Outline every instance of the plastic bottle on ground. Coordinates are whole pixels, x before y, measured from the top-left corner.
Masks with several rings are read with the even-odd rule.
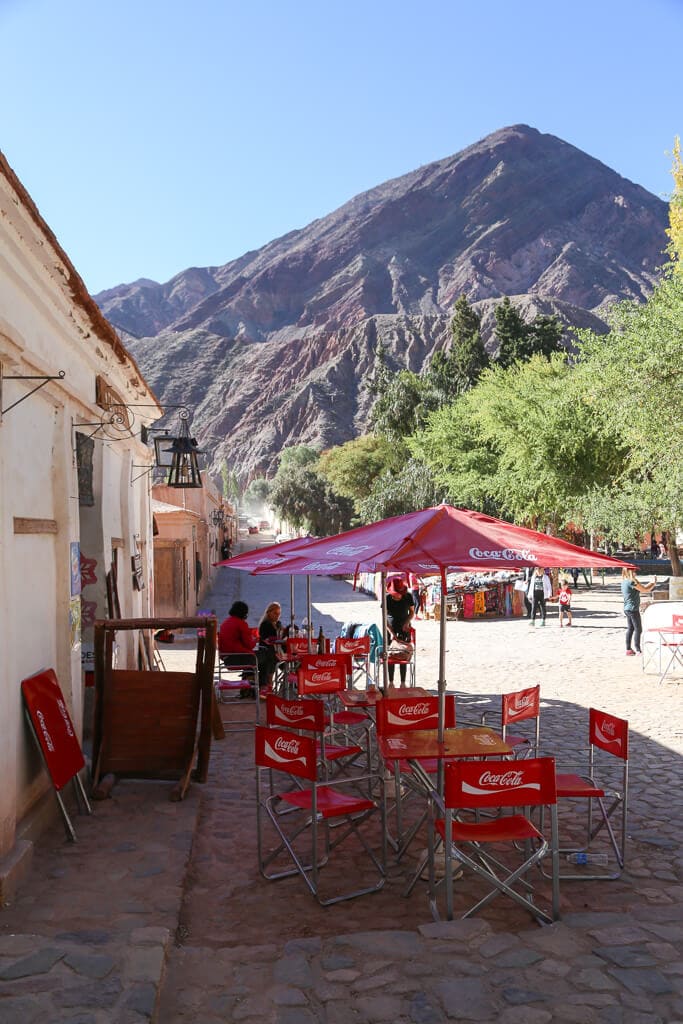
[[[578,865],[584,865],[589,864],[596,865],[607,866],[608,862],[608,856],[604,853],[594,853],[580,851],[569,854],[567,857],[568,862]]]

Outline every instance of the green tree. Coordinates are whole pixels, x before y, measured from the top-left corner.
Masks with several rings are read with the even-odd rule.
[[[295,468],[316,465],[320,454],[319,450],[307,445],[302,444],[286,448],[282,450],[279,457],[278,469],[277,474],[286,474],[290,472]]]
[[[614,433],[584,398],[564,357],[556,354],[548,360],[537,355],[527,362],[518,362],[505,370],[498,368],[485,372],[476,388],[466,393],[459,401],[431,416],[426,430],[409,444],[414,451],[418,449],[437,480],[445,485],[457,503],[513,518],[516,522],[554,523],[559,527],[575,516],[579,497],[604,478],[612,478],[624,459]]]
[[[398,473],[383,472],[376,480],[369,495],[359,503],[360,522],[367,523],[375,522],[393,516],[430,507],[446,499],[442,488],[439,488],[425,464],[415,459],[410,459]]]
[[[497,362],[500,367],[507,368],[516,362],[528,361],[535,353],[548,358],[552,353],[561,351],[562,328],[557,317],[538,313],[531,323],[526,322],[507,296],[502,303],[497,306],[494,312],[496,322],[495,335],[499,344],[497,356]]]
[[[270,495],[271,503],[278,513],[296,528],[304,528],[314,535],[326,535],[336,533],[350,526],[353,509],[353,503],[349,499],[337,494],[322,476],[309,466],[294,466],[287,474],[278,474],[273,483]]]
[[[319,462],[319,469],[339,495],[345,496],[357,502],[368,495],[377,476],[386,469],[398,468],[403,460],[397,457],[397,445],[389,442],[386,438],[374,435],[365,435],[323,452]]]
[[[451,346],[448,352],[436,352],[432,359],[426,376],[439,399],[439,405],[453,400],[457,395],[473,386],[490,363],[481,336],[481,321],[479,316],[469,304],[465,295],[461,295],[456,301],[451,322]]]
[[[260,508],[268,502],[271,485],[265,478],[254,478],[250,483],[244,493],[243,500],[247,506]]]
[[[494,311],[495,321],[495,336],[498,343],[497,362],[500,367],[505,369],[515,362],[526,358],[527,350],[527,326],[517,308],[512,305],[510,299],[506,296],[500,304],[496,306]]]
[[[380,383],[374,392],[377,396],[370,415],[370,426],[374,433],[384,436],[387,440],[397,442],[413,433],[422,425],[434,403],[434,396],[426,380],[409,370],[401,370],[396,373],[383,375]]]

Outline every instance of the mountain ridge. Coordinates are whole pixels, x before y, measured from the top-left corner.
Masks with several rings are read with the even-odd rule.
[[[524,309],[557,313],[565,324],[605,329],[604,312],[618,298],[645,299],[665,258],[667,204],[564,141],[521,124],[497,131],[456,154],[425,165],[357,195],[331,213],[218,267],[187,269],[160,286],[146,278],[95,295],[106,317],[130,336],[127,343],[163,404],[179,391],[173,373],[184,377],[183,391],[196,397],[193,428],[201,442],[214,448],[213,473],[225,457],[244,478],[274,469],[278,446],[304,441],[326,446],[346,441],[365,429],[371,401],[360,385],[372,366],[377,343],[386,345],[393,364],[419,371],[435,351],[447,343],[450,312],[457,296],[464,293],[483,316],[483,335],[491,343],[494,305],[506,294]],[[204,390],[195,378],[199,340],[214,353],[210,386]]]

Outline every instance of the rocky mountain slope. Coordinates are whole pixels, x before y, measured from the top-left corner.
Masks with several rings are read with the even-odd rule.
[[[193,433],[210,453],[214,473],[225,458],[244,478],[274,470],[279,450],[293,443],[327,446],[340,443],[365,431],[370,399],[362,384],[373,364],[378,342],[386,346],[395,365],[420,370],[434,351],[447,343],[452,303],[464,292],[482,315],[485,335],[494,349],[492,309],[507,294],[531,317],[537,312],[556,312],[566,324],[604,329],[604,312],[617,298],[645,299],[664,259],[667,204],[569,144],[522,125],[498,131],[457,154],[383,184],[355,198],[331,214],[221,267],[188,269],[163,285],[144,279],[95,296],[106,316],[117,326],[163,405],[186,401],[194,410]]]

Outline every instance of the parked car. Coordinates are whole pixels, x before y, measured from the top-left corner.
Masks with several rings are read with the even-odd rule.
[[[268,531],[270,528],[270,523],[266,520],[261,520],[259,523],[259,530],[263,532]]]
[[[255,524],[250,523],[248,527],[248,533],[251,534],[258,534],[259,530],[257,525]]]

